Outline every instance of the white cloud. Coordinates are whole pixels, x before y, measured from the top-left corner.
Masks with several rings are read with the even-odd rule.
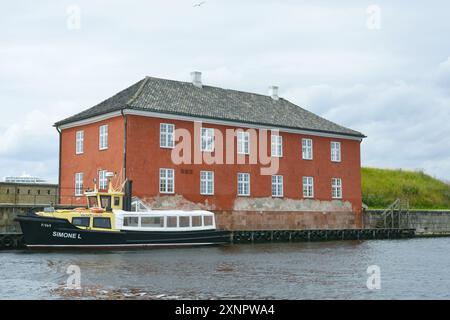
[[[319,3],[297,0],[279,1],[208,1],[200,8],[193,8],[190,1],[135,1],[132,6],[127,2],[115,0],[80,0],[75,3],[81,7],[81,30],[71,31],[66,28],[66,9],[73,1],[19,1],[4,3],[0,15],[0,88],[2,119],[0,123],[0,176],[27,173],[57,180],[58,134],[51,126],[53,122],[92,106],[147,75],[189,81],[189,72],[195,69],[203,71],[206,84],[266,94],[268,85],[279,85],[281,95],[295,103],[334,121],[366,133],[369,137],[363,144],[363,165],[420,168],[440,177],[450,179],[448,164],[450,134],[449,129],[450,43],[442,38],[450,32],[450,22],[445,18],[450,5],[443,0],[432,6],[426,3],[378,1],[382,16],[381,29],[374,31],[366,28],[366,7],[372,3],[353,0],[337,3]]]

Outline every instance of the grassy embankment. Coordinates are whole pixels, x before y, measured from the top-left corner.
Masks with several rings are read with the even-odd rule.
[[[368,168],[362,168],[362,182],[363,202],[371,208],[379,209],[386,208],[398,198],[409,199],[411,209],[450,209],[450,185],[419,171],[414,171]]]

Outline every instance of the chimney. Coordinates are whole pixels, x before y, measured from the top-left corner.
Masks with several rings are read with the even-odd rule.
[[[279,100],[278,91],[278,86],[270,86],[269,89],[269,94],[274,101],[275,99],[275,101]]]
[[[202,88],[202,82],[201,77],[202,73],[198,71],[193,71],[192,73],[191,71],[191,75],[192,83],[193,85],[199,88]]]

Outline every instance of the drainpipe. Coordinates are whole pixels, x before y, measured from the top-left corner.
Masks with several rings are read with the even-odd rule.
[[[58,187],[57,204],[61,204],[61,172],[62,154],[62,148],[61,150],[62,142],[62,134],[61,130],[57,125],[56,128],[57,132],[58,130],[59,136],[59,163],[58,182]]]
[[[125,115],[124,110],[125,109],[121,109],[121,113],[123,118],[124,118],[124,144],[123,159],[123,163],[124,175],[125,181],[127,178],[127,115]]]

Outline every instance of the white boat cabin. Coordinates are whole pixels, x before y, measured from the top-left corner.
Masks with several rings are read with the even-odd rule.
[[[133,231],[188,231],[211,230],[216,230],[214,215],[212,212],[198,210],[194,211],[168,210],[154,210],[147,212],[128,212],[121,210],[114,210],[116,229]]]

